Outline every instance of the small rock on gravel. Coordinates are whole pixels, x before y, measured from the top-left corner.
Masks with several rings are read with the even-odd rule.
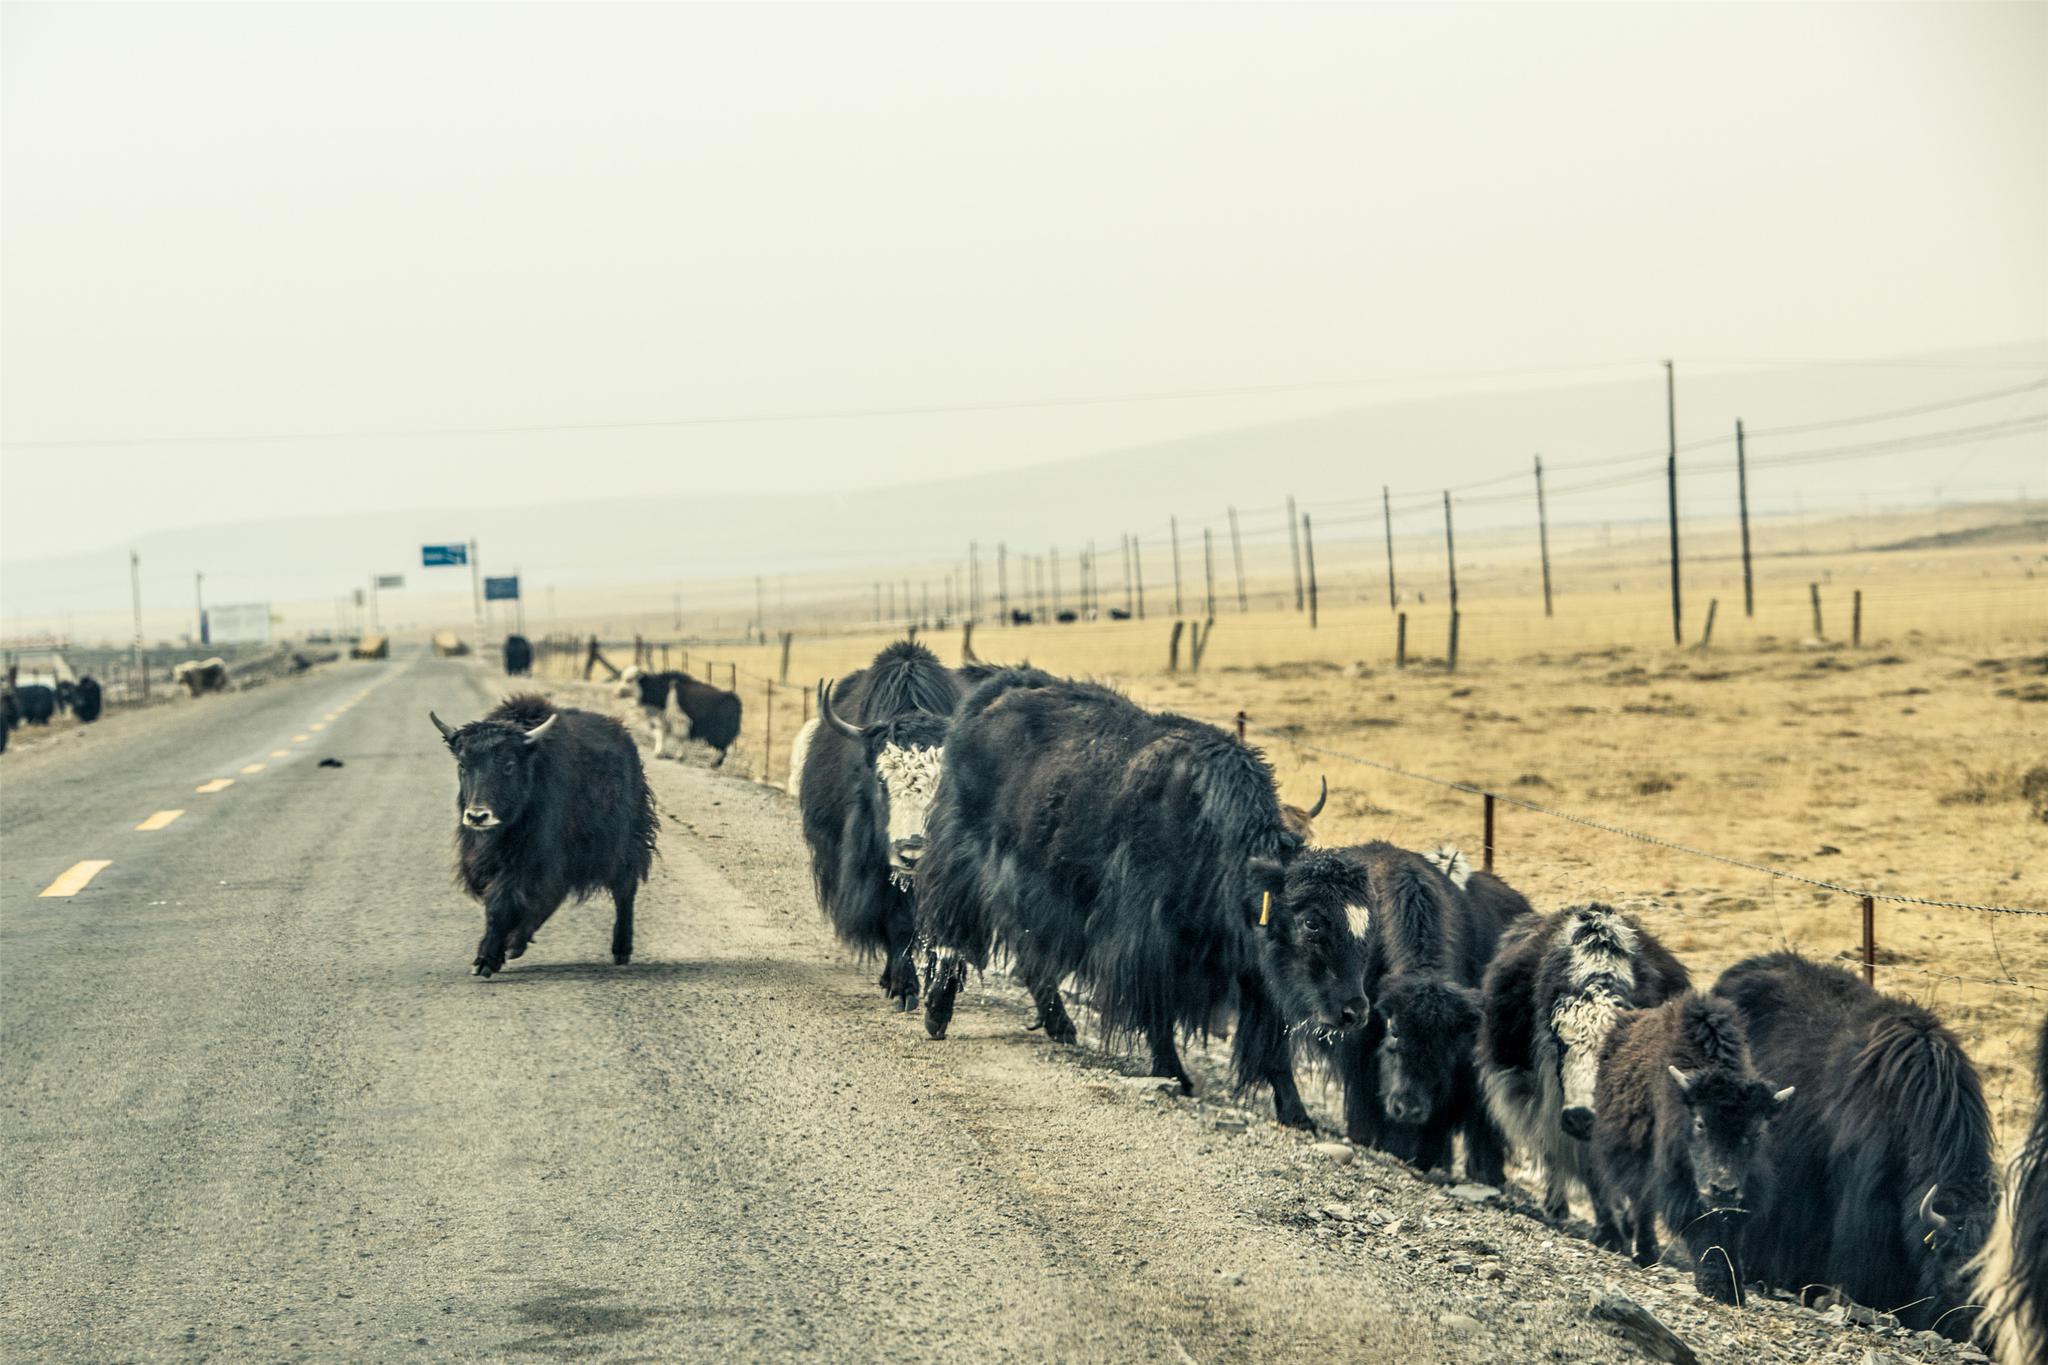
[[[1439,1315],[1437,1321],[1439,1326],[1449,1331],[1463,1335],[1474,1334],[1481,1330],[1482,1325],[1477,1319],[1465,1314],[1445,1312]]]
[[[1355,1154],[1353,1148],[1347,1144],[1338,1142],[1319,1142],[1312,1145],[1312,1149],[1317,1155],[1335,1160],[1339,1164],[1350,1164],[1354,1159]]]
[[[1483,1203],[1499,1197],[1501,1191],[1495,1186],[1473,1183],[1453,1185],[1446,1191],[1453,1197],[1468,1203]]]
[[[1646,1309],[1625,1294],[1611,1288],[1596,1299],[1591,1310],[1593,1317],[1614,1326],[1629,1340],[1652,1357],[1677,1365],[1697,1365],[1698,1357],[1688,1345]]]

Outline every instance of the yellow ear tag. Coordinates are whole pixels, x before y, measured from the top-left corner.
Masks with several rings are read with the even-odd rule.
[[[1263,927],[1268,925],[1270,917],[1271,899],[1271,892],[1269,890],[1262,893],[1262,907],[1259,925]]]

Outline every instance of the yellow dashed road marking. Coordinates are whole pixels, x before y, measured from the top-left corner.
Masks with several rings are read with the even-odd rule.
[[[281,748],[270,751],[269,757],[274,758],[288,757],[289,751]]]
[[[40,893],[40,897],[70,897],[82,890],[99,872],[111,865],[111,860],[85,860],[77,863],[62,874]]]
[[[212,794],[226,789],[234,784],[234,779],[228,778],[217,778],[201,785],[194,790],[199,794]]]
[[[268,766],[263,762],[253,762],[243,767],[240,771],[244,774],[254,774],[262,771]]]
[[[185,813],[182,809],[158,811],[136,827],[138,831],[146,832],[160,830],[166,827]]]
[[[323,730],[326,726],[321,722],[316,722],[309,725],[308,730],[317,732]]]
[[[294,743],[302,743],[307,742],[310,736],[302,733],[292,737]]]

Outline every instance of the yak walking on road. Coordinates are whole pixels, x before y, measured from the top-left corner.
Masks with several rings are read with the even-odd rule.
[[[1990,1118],[1977,1074],[1954,1035],[1923,1007],[1879,992],[1844,968],[1777,951],[1729,967],[1713,988],[1741,1013],[1757,1068],[1774,1080],[1797,1085],[1798,1097],[1770,1127],[1769,1153],[1782,1194],[1754,1211],[1744,1236],[1745,1265],[1752,1274],[1791,1291],[1830,1284],[1868,1307],[1896,1313],[1903,1325],[1967,1338],[1973,1321],[1967,1265],[1985,1243],[1996,1204]]]
[[[654,808],[637,750],[625,728],[612,718],[574,709],[559,710],[538,694],[509,697],[480,720],[453,729],[429,712],[458,764],[457,875],[463,887],[485,907],[485,928],[473,964],[475,974],[488,977],[525,951],[535,934],[566,899],[609,890],[616,908],[611,950],[615,964],[629,963],[632,951],[634,906],[638,888],[648,877],[658,836]]]
[[[881,987],[904,1011],[916,1006],[919,984],[912,951],[915,928],[911,891],[926,846],[924,817],[938,781],[949,719],[961,693],[957,676],[922,645],[902,640],[885,647],[867,667],[819,690],[819,723],[793,758],[793,769],[817,897],[840,939],[860,952],[882,957]]]
[[[1091,992],[1111,1039],[1141,1033],[1150,1046],[1153,1072],[1193,1089],[1175,1046],[1179,1030],[1204,1034],[1236,1009],[1233,1070],[1239,1085],[1269,1084],[1282,1123],[1311,1126],[1294,1081],[1288,1036],[1292,1024],[1342,1030],[1362,1019],[1358,948],[1341,912],[1295,916],[1281,896],[1285,867],[1301,846],[1282,818],[1271,772],[1259,754],[1212,727],[1183,717],[1148,713],[1110,689],[1016,668],[989,676],[963,701],[947,741],[946,772],[928,819],[930,848],[920,867],[917,905],[921,940],[930,948],[925,1024],[932,1037],[944,1037],[968,965],[984,968],[997,950],[1008,953],[1038,1005],[1037,1026],[1063,1042],[1077,1036],[1060,994],[1061,981],[1073,975]],[[1307,1018],[1284,1018],[1276,1003],[1284,993]]]
[[[532,643],[522,634],[511,634],[506,637],[503,650],[505,672],[511,676],[525,676],[531,674],[534,656]]]

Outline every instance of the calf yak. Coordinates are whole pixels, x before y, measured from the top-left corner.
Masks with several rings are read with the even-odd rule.
[[[919,979],[912,953],[915,930],[911,890],[926,848],[925,818],[939,775],[949,720],[960,693],[959,678],[922,645],[901,640],[883,649],[867,667],[818,690],[820,725],[802,745],[801,772],[795,782],[816,894],[839,939],[860,952],[883,958],[880,986],[902,1011],[916,1007]]]
[[[933,1038],[944,1038],[968,964],[983,969],[995,951],[1007,952],[1037,1005],[1036,1026],[1062,1042],[1077,1038],[1059,987],[1071,975],[1091,991],[1110,1041],[1142,1033],[1150,1048],[1152,1072],[1194,1090],[1175,1045],[1178,1030],[1203,1034],[1235,1007],[1233,1070],[1238,1086],[1269,1085],[1280,1122],[1310,1128],[1292,1073],[1289,1026],[1355,1027],[1367,1007],[1358,983],[1362,959],[1342,910],[1317,905],[1298,916],[1283,896],[1285,868],[1301,847],[1281,814],[1271,772],[1260,754],[1213,727],[1186,718],[1147,712],[1110,689],[1017,668],[986,678],[962,703],[947,742],[946,773],[929,816],[930,851],[919,869],[918,921],[929,960],[925,1026]]]
[[[1796,1088],[1776,1089],[1756,1075],[1738,1014],[1725,1000],[1688,991],[1651,1010],[1623,1013],[1602,1046],[1592,1138],[1596,1206],[1611,1219],[1603,1240],[1632,1247],[1637,1264],[1648,1267],[1660,1259],[1655,1226],[1659,1215],[1692,1256],[1696,1288],[1722,1302],[1741,1303],[1745,1278],[1739,1253],[1742,1222],[1748,1210],[1770,1200],[1769,1165],[1763,1154],[1763,1128]]]
[[[1544,1213],[1555,1222],[1568,1216],[1570,1187],[1575,1182],[1593,1194],[1591,1147],[1600,1054],[1609,1033],[1624,1011],[1653,1007],[1691,986],[1686,969],[1632,918],[1605,905],[1590,904],[1519,922],[1505,934],[1483,980],[1483,1014],[1477,1049],[1481,1089],[1491,1115],[1510,1143],[1541,1159],[1545,1172]],[[1614,1221],[1595,1208],[1596,1233],[1608,1245]]]
[[[1464,895],[1424,856],[1378,842],[1305,853],[1287,869],[1282,897],[1291,918],[1315,918],[1311,911],[1346,922],[1363,951],[1360,984],[1372,1007],[1363,1028],[1313,1031],[1307,1040],[1342,1082],[1347,1133],[1352,1140],[1383,1148],[1427,1171],[1450,1166],[1455,1134],[1465,1135],[1467,1175],[1474,1180],[1498,1184],[1503,1178],[1502,1143],[1478,1096],[1472,1056],[1480,1019],[1479,983],[1506,921]]]
[[[1983,1246],[1997,1206],[1990,1119],[1976,1071],[1953,1035],[1929,1011],[1904,999],[1881,994],[1845,968],[1781,951],[1744,960],[1726,971],[1713,989],[1741,1012],[1757,1067],[1776,1080],[1797,1085],[1798,1097],[1771,1126],[1768,1150],[1783,1194],[1759,1207],[1749,1220],[1742,1249],[1750,1273],[1791,1291],[1829,1284],[1868,1307],[1895,1313],[1905,1326],[1966,1338],[1974,1320],[1967,1265]]]
[[[2044,1022],[2036,1050],[2037,1112],[2023,1146],[2010,1168],[2005,1195],[1993,1230],[1976,1263],[1976,1301],[1984,1306],[1978,1329],[2000,1361],[2015,1365],[2048,1359],[2048,1018]]]
[[[654,807],[636,747],[623,725],[609,717],[574,709],[558,709],[542,696],[528,694],[509,697],[480,720],[453,728],[429,714],[458,763],[457,877],[465,889],[485,907],[485,929],[472,967],[476,976],[489,977],[523,953],[539,929],[566,899],[608,890],[615,904],[612,961],[625,966],[632,956],[634,900],[650,869],[658,835]]]

